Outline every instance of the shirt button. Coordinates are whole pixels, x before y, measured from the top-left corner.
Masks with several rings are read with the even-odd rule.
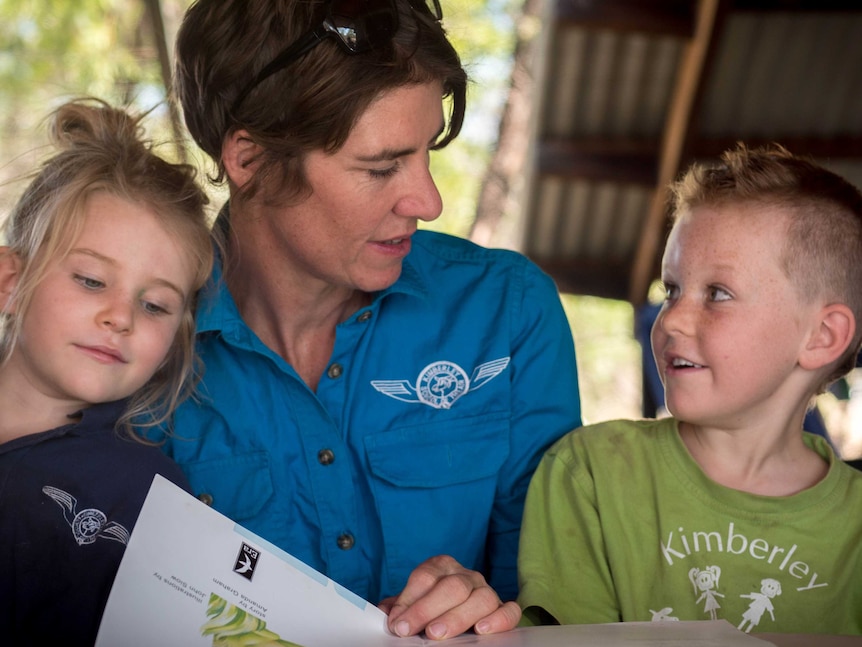
[[[355,543],[355,539],[351,534],[347,533],[343,533],[338,537],[337,542],[340,549],[344,550],[348,550],[352,548]]]
[[[200,493],[197,498],[202,502],[208,506],[212,506],[213,502],[213,498],[211,494],[207,493]]]
[[[343,366],[337,363],[334,363],[328,368],[327,373],[328,377],[334,379],[338,378],[342,375],[343,371]]]
[[[372,314],[370,310],[367,310],[362,313],[361,313],[357,319],[358,322],[363,323],[367,321],[371,318]]]
[[[318,452],[317,457],[320,464],[325,465],[329,465],[333,463],[335,458],[334,453],[331,449],[323,449]]]

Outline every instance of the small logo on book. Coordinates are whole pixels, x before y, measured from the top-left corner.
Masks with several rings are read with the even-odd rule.
[[[260,554],[258,550],[243,542],[233,569],[235,573],[237,573],[249,580],[252,579],[258,558]]]

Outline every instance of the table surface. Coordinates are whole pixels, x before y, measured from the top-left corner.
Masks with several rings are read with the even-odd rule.
[[[813,635],[789,634],[767,633],[753,633],[752,636],[772,643],[778,647],[862,647],[862,636]]]

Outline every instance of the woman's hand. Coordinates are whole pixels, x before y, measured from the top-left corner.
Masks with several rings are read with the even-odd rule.
[[[521,610],[515,602],[502,602],[497,594],[487,583],[483,575],[475,571],[466,569],[450,556],[443,555],[430,558],[421,564],[412,572],[404,589],[399,595],[383,600],[378,606],[389,615],[388,628],[395,634],[402,637],[418,634],[424,630],[426,637],[433,640],[440,640],[459,635],[472,628],[478,634],[489,634],[507,631],[516,627],[521,617]]]

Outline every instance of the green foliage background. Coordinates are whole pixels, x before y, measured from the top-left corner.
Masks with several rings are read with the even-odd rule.
[[[44,121],[51,110],[70,97],[90,95],[140,111],[152,111],[146,122],[151,139],[164,143],[159,152],[167,158],[176,158],[152,27],[143,0],[0,0],[0,220],[25,186],[23,180],[50,151],[45,145]],[[445,26],[472,80],[469,90],[467,120],[461,136],[445,150],[432,154],[432,168],[445,204],[444,214],[436,221],[422,226],[462,236],[469,235],[484,171],[495,146],[499,118],[508,86],[517,20],[522,0],[442,0]],[[633,336],[634,312],[628,303],[568,295],[562,296],[576,342],[585,422],[641,415],[640,348]],[[160,0],[169,49],[181,17],[191,0]],[[824,413],[830,415],[830,429],[848,429],[848,406],[827,401]],[[193,146],[186,147],[204,175],[209,168]],[[842,431],[856,444],[850,453],[862,454],[862,435]],[[214,206],[222,204],[225,190],[209,186]],[[862,371],[856,371],[856,381],[862,388]]]
[[[139,111],[152,110],[147,126],[151,139],[168,142],[172,139],[154,38],[143,0],[0,0],[0,219],[24,187],[23,179],[49,151],[45,145],[44,119],[52,109],[71,97],[89,95]],[[467,237],[473,219],[482,176],[495,144],[500,113],[508,86],[516,20],[521,4],[519,0],[443,0],[444,24],[471,78],[467,119],[462,135],[445,150],[432,154],[432,168],[445,204],[444,215],[426,227]],[[632,310],[628,304],[566,295],[564,300],[577,345],[585,421],[592,422],[612,417],[638,415],[640,392],[639,347],[632,337]],[[160,0],[169,46],[189,0]],[[222,203],[225,191],[209,187],[215,205]],[[168,158],[176,158],[175,148],[169,142],[159,151]],[[208,168],[199,153],[194,158],[205,174]]]

